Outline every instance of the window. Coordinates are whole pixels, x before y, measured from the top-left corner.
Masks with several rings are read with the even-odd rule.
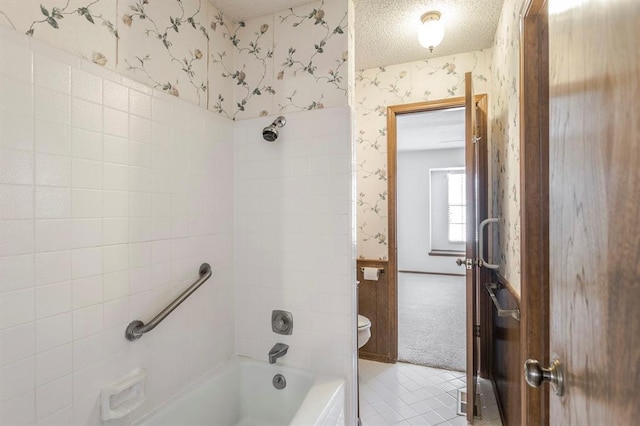
[[[454,253],[458,256],[465,251],[466,231],[465,169],[462,167],[430,168],[430,239],[430,255],[445,255],[441,253]]]
[[[465,175],[463,170],[457,170],[447,172],[447,197],[448,219],[448,241],[451,243],[462,243],[466,241],[466,228],[465,224],[466,208],[465,183]]]

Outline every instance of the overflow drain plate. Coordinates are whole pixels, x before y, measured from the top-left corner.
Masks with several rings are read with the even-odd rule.
[[[277,374],[272,378],[272,383],[275,388],[279,390],[284,389],[286,386],[286,381],[285,377],[281,374]]]

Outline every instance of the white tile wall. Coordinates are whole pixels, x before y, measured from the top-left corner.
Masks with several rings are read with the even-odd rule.
[[[136,367],[145,367],[149,373],[148,401],[131,418],[140,416],[231,355],[234,349],[233,233],[233,123],[173,97],[160,93],[20,36],[0,28],[0,424],[100,424],[99,390]],[[195,277],[203,260],[213,265],[214,277],[152,333],[133,343],[124,339],[125,326],[133,319],[147,320]]]
[[[278,142],[269,145],[260,138],[261,130],[273,116],[235,123],[51,49],[0,29],[0,55],[10,51],[12,60],[0,60],[0,419],[6,424],[98,424],[100,414],[98,396],[100,388],[139,366],[149,370],[148,402],[133,417],[148,411],[234,352],[263,360],[274,342],[283,341],[292,347],[281,363],[353,378],[354,372],[351,347],[355,346],[352,159],[350,116],[347,107],[291,114]],[[132,344],[123,339],[123,329],[134,318],[147,319],[193,278],[201,261],[210,262],[215,277],[155,332]],[[296,323],[294,336],[275,336],[269,326],[271,309],[292,310]]]
[[[35,353],[35,330],[34,323],[32,322],[23,325],[6,329],[0,332],[0,365],[7,365],[19,360],[29,357]]]
[[[90,160],[102,160],[103,155],[102,136],[100,130],[96,131],[89,131],[78,128],[74,128],[71,135],[73,156],[79,158]]]
[[[234,204],[235,218],[236,310],[236,352],[265,361],[269,350],[277,341],[290,344],[289,352],[278,363],[346,377],[350,386],[354,376],[353,353],[355,333],[354,300],[355,266],[353,241],[354,227],[352,217],[353,195],[351,119],[349,109],[344,107],[286,115],[287,123],[276,142],[270,143],[262,140],[262,128],[271,123],[275,116],[237,122],[235,126]],[[271,311],[275,308],[293,312],[294,330],[291,336],[276,335],[271,330]],[[347,398],[351,398],[353,390],[349,387]]]

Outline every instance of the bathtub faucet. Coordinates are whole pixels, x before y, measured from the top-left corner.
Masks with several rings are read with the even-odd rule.
[[[269,352],[268,357],[269,355],[269,363],[272,364],[276,363],[277,359],[283,356],[287,353],[289,346],[285,344],[281,343],[276,343],[273,347]]]

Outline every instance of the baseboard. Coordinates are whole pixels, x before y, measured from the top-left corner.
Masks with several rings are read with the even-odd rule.
[[[464,277],[467,275],[463,274],[444,273],[436,272],[432,272],[416,271],[402,270],[397,271],[400,273],[426,274],[427,275],[438,275],[453,276],[457,276]]]
[[[361,359],[379,362],[388,363],[395,363],[396,361],[392,359],[390,355],[383,355],[379,354],[360,351],[359,351],[358,355],[359,359]]]

